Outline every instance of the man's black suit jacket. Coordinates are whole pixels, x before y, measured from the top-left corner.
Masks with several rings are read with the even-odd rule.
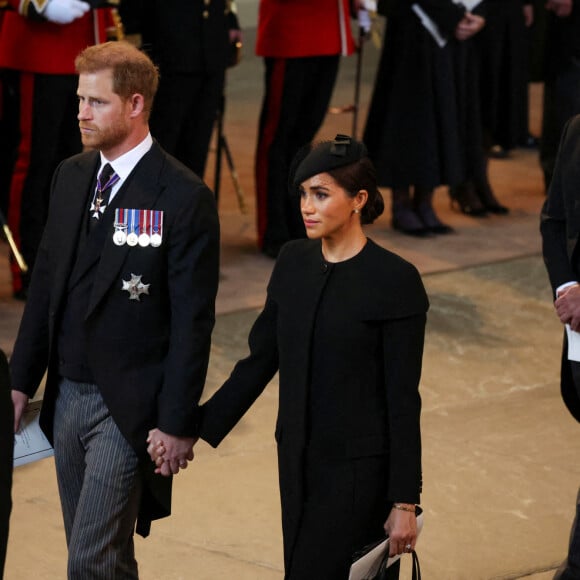
[[[52,441],[53,414],[58,382],[57,338],[68,288],[72,288],[88,270],[97,269],[85,319],[89,367],[115,422],[140,457],[148,482],[143,502],[142,521],[169,514],[171,481],[152,474],[153,469],[146,453],[147,431],[154,427],[177,436],[192,435],[195,429],[195,415],[206,377],[219,269],[219,224],[214,197],[202,181],[154,143],[151,149],[139,162],[119,192],[117,205],[130,209],[163,210],[163,241],[160,247],[118,246],[113,242],[114,211],[105,212],[102,226],[108,230],[104,244],[94,243],[95,237],[90,235],[83,250],[77,251],[99,160],[98,152],[83,153],[64,161],[55,172],[49,215],[32,278],[29,295],[11,361],[13,387],[31,396],[35,393],[47,368],[48,372],[40,425]],[[123,290],[123,281],[130,281],[132,275],[141,276],[142,284],[149,284],[149,293],[131,301],[128,292]]]
[[[580,232],[580,116],[576,116],[568,122],[563,132],[553,177],[541,215],[541,229],[543,244],[543,256],[554,293],[559,286],[569,281],[580,281],[580,257],[578,253],[578,240]],[[574,417],[580,422],[580,398],[572,377],[570,366],[567,357],[567,343],[565,338],[562,360],[561,383],[562,396],[566,405]]]
[[[10,385],[8,363],[4,352],[0,350],[0,579],[3,578],[3,573],[8,539],[9,521],[12,504],[11,495],[13,463],[14,435],[13,430],[13,407],[10,395]]]

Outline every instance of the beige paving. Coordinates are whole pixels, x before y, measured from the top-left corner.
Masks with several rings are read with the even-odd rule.
[[[442,217],[456,228],[454,236],[420,241],[390,231],[387,214],[368,230],[371,237],[416,263],[423,275],[431,299],[423,375],[424,494],[425,528],[418,547],[426,580],[491,580],[524,578],[548,580],[564,555],[580,477],[578,425],[567,415],[558,393],[558,374],[561,328],[553,313],[547,280],[540,257],[538,214],[544,197],[536,152],[519,150],[508,160],[491,162],[492,182],[499,196],[513,210],[509,216],[472,220],[450,209],[445,190],[437,192],[436,203]],[[194,465],[175,479],[174,516],[155,524],[149,540],[136,539],[143,580],[213,580],[227,576],[243,580],[279,580],[283,577],[275,451],[273,435],[278,387],[275,380],[217,452],[201,442]],[[262,75],[260,62],[246,53],[244,62],[230,73],[226,130],[249,211],[241,214],[229,175],[224,169],[220,202],[222,229],[222,277],[206,397],[222,383],[236,359],[244,355],[246,334],[261,305],[272,262],[255,251],[252,163]],[[6,580],[65,579],[66,553],[52,459],[15,470],[13,515],[6,573]],[[0,346],[10,353],[23,306],[10,298],[6,246],[0,244]],[[333,104],[349,103],[352,98],[353,60],[344,62]],[[367,104],[377,53],[368,49],[363,74],[363,106]],[[350,116],[331,115],[320,134],[331,137],[338,131],[349,132]],[[540,90],[533,86],[531,125],[537,132]],[[212,184],[211,167],[205,179]]]

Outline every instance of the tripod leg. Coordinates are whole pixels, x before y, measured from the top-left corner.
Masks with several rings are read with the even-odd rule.
[[[217,130],[216,143],[216,154],[214,178],[214,194],[217,202],[219,199],[219,194],[221,182],[221,165],[222,161],[223,137],[223,112],[224,100],[222,96],[222,99],[216,115],[216,126]]]
[[[247,214],[247,207],[244,194],[240,184],[237,172],[234,163],[230,148],[227,142],[225,135],[222,135],[222,146],[226,156],[226,160],[231,174],[235,189],[239,207],[242,214]]]

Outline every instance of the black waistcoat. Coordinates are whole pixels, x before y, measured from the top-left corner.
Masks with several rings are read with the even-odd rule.
[[[92,268],[88,269],[82,277],[68,287],[66,302],[61,319],[57,343],[58,353],[59,375],[78,382],[95,383],[88,361],[85,320],[98,263],[98,260]],[[90,228],[91,212],[87,209],[83,218],[84,223],[81,232],[75,265],[71,273],[70,280],[77,280],[76,270],[82,262],[81,258],[90,240],[90,246],[102,248],[106,240],[107,235],[112,235],[106,225],[106,220],[101,218],[100,222],[96,227]],[[114,212],[121,202],[122,195],[129,181],[129,177],[122,186],[106,209],[105,213]],[[96,176],[90,191],[89,200],[91,200],[96,186]]]

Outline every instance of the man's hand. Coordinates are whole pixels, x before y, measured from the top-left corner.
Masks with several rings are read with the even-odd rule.
[[[481,16],[466,12],[463,18],[457,25],[455,31],[455,36],[458,40],[463,41],[471,37],[481,30],[485,24],[485,19]]]
[[[29,401],[29,397],[25,393],[13,389],[11,392],[14,409],[14,432],[16,433],[19,429],[22,416],[24,410]]]
[[[571,329],[575,331],[580,331],[580,285],[576,284],[565,288],[560,292],[554,304],[558,317],[563,324],[570,324]]]
[[[154,429],[149,432],[147,440],[149,445],[147,451],[157,466],[154,472],[164,476],[168,476],[179,473],[179,470],[187,468],[188,462],[194,459],[193,447],[197,440],[193,438],[173,436],[165,433],[158,429]]]
[[[68,24],[81,17],[91,9],[91,5],[80,0],[50,0],[43,12],[43,15],[48,21],[59,24]]]
[[[415,547],[417,539],[417,526],[416,517],[414,511],[409,511],[398,509],[393,507],[384,525],[384,529],[389,539],[389,555],[390,557],[412,551]]]
[[[546,9],[554,12],[557,16],[561,18],[570,16],[573,6],[573,0],[548,0],[545,6]]]

